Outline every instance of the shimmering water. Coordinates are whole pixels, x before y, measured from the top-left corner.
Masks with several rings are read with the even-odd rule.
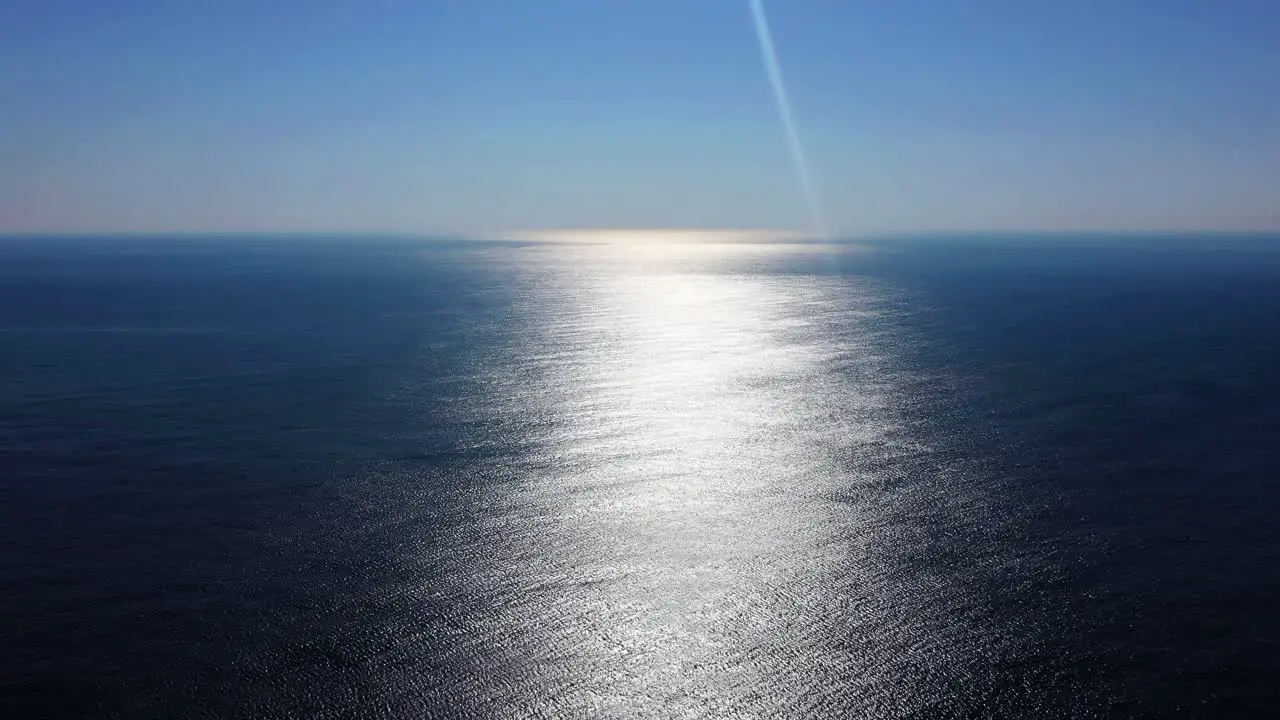
[[[1272,711],[1280,668],[1279,459],[1274,442],[1280,411],[1280,238],[980,238],[823,245],[750,243],[728,238],[631,238],[629,242],[475,243],[296,238],[3,240],[0,252],[0,707],[22,717],[984,717],[1241,716]]]

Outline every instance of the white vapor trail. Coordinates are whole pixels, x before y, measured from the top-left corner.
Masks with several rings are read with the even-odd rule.
[[[795,122],[791,104],[773,42],[771,30],[765,12],[762,0],[749,0],[766,72],[774,94],[778,110],[786,135],[792,157],[816,232],[820,238],[825,238],[827,234],[821,206],[812,179],[803,145]]]

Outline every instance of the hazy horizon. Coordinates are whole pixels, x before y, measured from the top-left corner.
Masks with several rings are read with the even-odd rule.
[[[537,228],[477,233],[461,233],[347,229],[272,229],[204,230],[198,229],[148,230],[68,230],[0,231],[0,240],[27,239],[109,239],[113,238],[174,239],[220,238],[225,239],[258,238],[345,239],[355,241],[376,239],[426,241],[517,242],[558,244],[575,243],[602,244],[655,241],[671,242],[804,243],[888,242],[896,240],[1006,238],[1065,240],[1104,237],[1127,238],[1182,238],[1208,236],[1227,238],[1280,238],[1280,228],[1238,229],[1191,228],[1114,229],[1110,228],[1055,229],[1041,228],[1007,229],[932,229],[853,233],[832,233],[824,238],[805,231],[767,228],[653,228]]]

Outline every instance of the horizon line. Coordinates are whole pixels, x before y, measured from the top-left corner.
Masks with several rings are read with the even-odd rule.
[[[185,238],[368,238],[481,242],[517,242],[544,243],[632,241],[646,238],[677,240],[730,240],[758,242],[834,242],[981,236],[1055,236],[1059,237],[1111,235],[1118,236],[1191,236],[1195,235],[1280,236],[1280,228],[1091,228],[1069,229],[1041,228],[1006,229],[970,228],[869,231],[831,233],[825,238],[815,238],[812,232],[770,228],[720,228],[622,227],[578,228],[573,227],[472,232],[336,229],[262,229],[207,230],[201,229],[143,230],[0,230],[0,239]]]

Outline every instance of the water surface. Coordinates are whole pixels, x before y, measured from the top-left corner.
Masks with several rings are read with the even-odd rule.
[[[1241,716],[1271,711],[1280,664],[1280,547],[1275,428],[1280,426],[1280,240],[1254,237],[1009,237],[817,244],[716,241],[458,243],[358,238],[10,238],[0,243],[0,703],[20,715],[127,717],[967,717]]]

